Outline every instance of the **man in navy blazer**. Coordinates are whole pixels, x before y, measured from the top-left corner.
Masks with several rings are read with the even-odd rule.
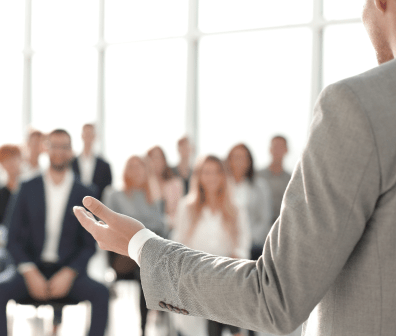
[[[93,149],[96,136],[95,126],[92,124],[84,124],[82,131],[82,138],[84,145],[83,152],[73,160],[72,165],[73,170],[77,178],[86,186],[95,189],[97,188],[98,194],[98,198],[101,199],[105,187],[112,184],[112,177],[110,165],[103,159],[93,154]]]
[[[68,296],[72,299],[80,301],[90,300],[92,306],[91,327],[89,335],[94,336],[103,335],[107,324],[109,295],[108,290],[105,286],[89,278],[86,271],[88,261],[95,252],[95,241],[80,225],[73,214],[72,207],[81,203],[83,197],[95,194],[76,180],[70,168],[70,162],[72,158],[71,141],[69,134],[63,130],[56,130],[49,134],[48,152],[50,160],[50,168],[43,175],[22,184],[19,192],[13,203],[8,220],[9,230],[8,249],[18,268],[18,275],[6,282],[0,282],[0,336],[7,336],[6,311],[6,306],[9,299],[21,300],[30,297],[43,302]]]

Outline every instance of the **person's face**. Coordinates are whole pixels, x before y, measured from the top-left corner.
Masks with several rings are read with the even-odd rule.
[[[363,11],[362,16],[363,23],[367,31],[376,52],[378,63],[381,64],[393,59],[395,51],[391,49],[396,47],[396,0],[366,0]]]
[[[22,159],[20,155],[17,155],[7,159],[1,163],[1,164],[9,177],[10,178],[17,178],[20,174],[21,165]]]
[[[96,136],[94,127],[89,126],[84,126],[82,132],[82,137],[84,144],[88,145],[92,145],[95,140],[95,136]]]
[[[178,147],[178,151],[180,155],[181,158],[185,159],[189,159],[192,149],[191,151],[191,147],[189,141],[183,141]]]
[[[141,161],[136,158],[132,158],[127,162],[126,169],[126,173],[127,177],[133,181],[134,181],[135,186],[138,188],[142,187],[145,182],[147,178],[145,168],[142,163]]]
[[[287,146],[285,141],[281,138],[276,138],[271,141],[271,143],[270,152],[272,156],[274,161],[281,161],[287,153]]]
[[[211,161],[206,161],[203,166],[200,177],[200,182],[203,188],[206,193],[216,193],[221,187],[224,182],[224,175],[222,174],[222,170],[218,163]]]
[[[238,147],[232,151],[232,152],[229,163],[230,165],[231,171],[234,176],[234,177],[238,177],[245,176],[249,168],[250,164],[250,159],[248,153],[244,148]]]
[[[165,167],[165,162],[162,154],[160,150],[158,149],[154,149],[151,154],[150,157],[154,170],[157,175],[159,175],[164,171]]]
[[[50,163],[52,168],[58,171],[62,171],[68,168],[73,156],[70,138],[65,134],[54,134],[49,137],[48,146],[48,152]]]
[[[29,138],[27,145],[31,154],[34,155],[38,155],[42,153],[44,149],[43,142],[43,136],[39,135],[34,135]]]

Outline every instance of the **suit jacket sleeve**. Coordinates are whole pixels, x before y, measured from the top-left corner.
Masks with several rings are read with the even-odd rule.
[[[262,256],[257,262],[218,257],[189,249],[180,244],[158,238],[149,239],[143,247],[141,258],[141,278],[148,309],[166,310],[159,306],[160,301],[188,311],[192,315],[199,316],[245,328],[273,333],[289,333],[306,320],[313,309],[324,296],[344,266],[362,235],[373,212],[380,193],[380,172],[376,146],[370,123],[355,93],[344,83],[338,83],[327,88],[321,95],[315,109],[315,113],[307,145],[297,166],[285,195],[281,214],[266,240]]]
[[[22,184],[21,188],[17,195],[10,200],[10,205],[6,222],[9,229],[7,248],[14,260],[16,264],[24,263],[29,262],[33,262],[32,258],[30,254],[26,252],[26,248],[28,240],[30,236],[29,231],[27,211],[25,199],[26,193],[24,184]]]

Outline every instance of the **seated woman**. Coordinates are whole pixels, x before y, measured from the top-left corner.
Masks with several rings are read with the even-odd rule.
[[[187,196],[180,202],[177,212],[173,238],[191,248],[220,256],[238,258],[249,258],[250,252],[250,234],[249,225],[245,213],[235,205],[230,196],[229,183],[227,179],[226,171],[221,161],[216,156],[206,156],[196,166],[193,173],[190,190]],[[198,332],[199,325],[203,323],[198,318],[181,315],[173,315],[176,327],[182,336],[194,336],[206,333],[204,331]],[[223,328],[227,326],[233,335],[240,335],[239,328],[222,324],[214,321],[207,321],[207,331],[210,336],[221,336]]]
[[[146,165],[140,157],[136,156],[132,156],[128,160],[125,167],[123,176],[124,184],[123,190],[117,191],[106,189],[104,196],[104,203],[111,209],[117,212],[137,219],[145,224],[152,231],[161,236],[164,234],[164,230],[163,215],[161,211],[161,202],[159,190],[155,187],[155,182],[150,176]],[[110,264],[115,270],[117,275],[117,279],[132,280],[140,280],[139,270],[136,264],[129,258],[114,253],[110,253]],[[140,302],[142,335],[144,335],[148,312],[142,289],[141,291]]]

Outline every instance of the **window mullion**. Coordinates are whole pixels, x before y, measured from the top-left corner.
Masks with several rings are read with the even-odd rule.
[[[31,32],[32,10],[31,11],[32,1],[30,0],[25,0],[25,37],[23,54],[24,58],[23,82],[22,103],[22,133],[24,138],[30,125],[32,121],[32,84],[31,86],[32,78],[32,56],[33,54],[31,44]]]
[[[187,37],[188,48],[187,57],[187,75],[186,98],[186,127],[187,133],[196,147],[195,153],[198,153],[198,79],[198,53],[199,43],[198,12],[198,0],[189,0],[189,17]]]

